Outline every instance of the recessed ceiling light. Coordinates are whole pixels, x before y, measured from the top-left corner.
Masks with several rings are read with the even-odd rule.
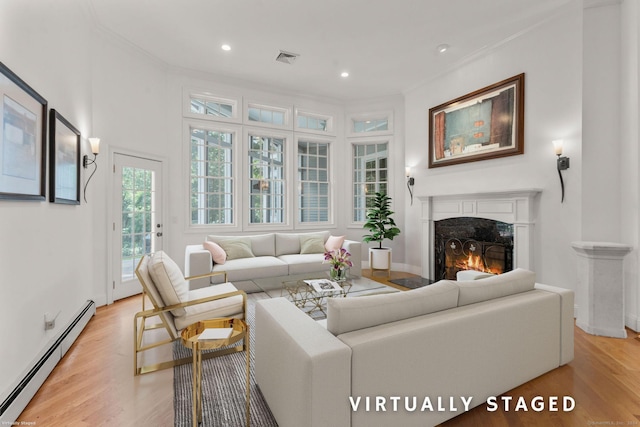
[[[439,53],[443,53],[447,51],[449,47],[449,45],[447,44],[441,44],[436,47],[438,48],[436,48]]]
[[[345,78],[349,76],[349,73],[345,71],[344,71],[341,73],[341,77]]]
[[[221,47],[221,49],[225,51],[229,51],[231,50],[231,46],[227,44],[223,44]]]

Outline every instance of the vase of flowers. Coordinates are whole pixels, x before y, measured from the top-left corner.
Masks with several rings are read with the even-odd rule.
[[[351,255],[346,249],[342,248],[331,251],[325,252],[325,258],[323,263],[329,263],[331,266],[329,274],[330,274],[331,280],[338,282],[346,280],[347,269],[353,265],[350,259]]]

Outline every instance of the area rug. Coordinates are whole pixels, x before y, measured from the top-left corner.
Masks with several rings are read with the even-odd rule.
[[[426,286],[435,282],[432,280],[420,277],[410,277],[408,278],[403,278],[390,280],[390,282],[407,288],[413,289]]]
[[[212,426],[241,427],[246,425],[245,403],[246,389],[246,356],[245,352],[239,352],[202,361],[203,408],[202,426]],[[174,398],[175,426],[183,427],[192,426],[192,364],[187,364],[174,368]],[[251,384],[250,408],[251,416],[251,426],[262,427],[277,427],[277,424],[256,383],[254,372],[254,361],[255,335],[250,334]],[[266,293],[253,293],[248,295],[247,302],[247,319],[251,331],[255,331],[255,302],[261,299],[270,298]],[[174,359],[192,355],[191,351],[183,346],[180,342],[176,341],[173,348]]]

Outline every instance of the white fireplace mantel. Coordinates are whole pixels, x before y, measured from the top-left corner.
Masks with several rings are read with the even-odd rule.
[[[422,207],[421,215],[422,225],[422,276],[426,278],[438,279],[433,277],[435,271],[434,264],[434,241],[435,221],[451,218],[462,217],[482,218],[496,220],[514,225],[514,243],[513,268],[533,269],[533,252],[534,228],[537,211],[536,197],[541,193],[541,189],[530,189],[497,191],[477,193],[459,194],[424,195],[416,197],[421,201]]]

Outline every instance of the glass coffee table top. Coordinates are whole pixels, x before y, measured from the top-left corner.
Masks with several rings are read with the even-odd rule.
[[[338,283],[339,289],[335,289],[318,291],[310,284],[305,281],[318,280],[329,280],[328,274],[319,273],[305,274],[285,277],[280,279],[279,283],[275,283],[265,280],[256,283],[272,298],[281,297],[285,297],[299,308],[314,318],[326,316],[326,299],[334,297],[355,297],[378,293],[397,292],[397,290],[378,282],[366,278],[358,277],[349,277],[344,281]]]

